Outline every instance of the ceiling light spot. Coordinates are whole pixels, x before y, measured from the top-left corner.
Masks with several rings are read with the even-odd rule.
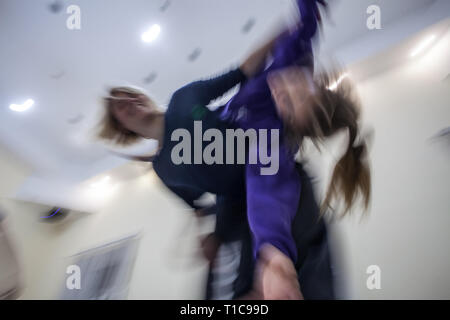
[[[155,24],[147,31],[143,33],[141,37],[142,41],[148,43],[153,41],[159,36],[161,29],[161,27],[157,24]]]
[[[31,99],[29,99],[24,102],[25,103],[19,104],[12,104],[8,107],[12,110],[17,112],[21,112],[25,111],[29,109],[34,105],[34,101]]]
[[[90,187],[95,189],[102,188],[106,187],[110,181],[111,180],[110,176],[104,176],[103,178],[93,183],[91,183]]]
[[[425,51],[434,41],[436,38],[436,36],[435,35],[431,35],[415,48],[411,53],[411,57],[414,57]]]
[[[330,85],[327,89],[332,91],[336,90],[339,85],[345,78],[349,77],[349,74],[347,73],[345,73],[341,75],[337,80],[337,81]]]

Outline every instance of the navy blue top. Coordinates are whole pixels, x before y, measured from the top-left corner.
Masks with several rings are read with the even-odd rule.
[[[238,68],[220,76],[207,80],[193,82],[177,90],[172,96],[167,110],[165,114],[165,133],[162,147],[153,161],[153,167],[156,173],[167,187],[185,201],[192,208],[198,209],[194,202],[205,192],[239,198],[245,196],[245,182],[244,165],[232,164],[205,164],[202,160],[202,164],[194,164],[194,121],[201,121],[203,133],[209,129],[218,129],[224,138],[226,129],[234,128],[229,124],[220,119],[219,115],[223,108],[221,107],[214,111],[209,110],[206,106],[213,100],[221,96],[238,84],[246,80],[244,73]],[[186,129],[191,135],[191,158],[192,164],[174,164],[171,157],[172,150],[180,141],[171,141],[172,133],[177,129]],[[223,153],[225,163],[226,144],[223,140]],[[201,151],[207,145],[212,142],[203,142]],[[236,164],[236,151],[234,160]]]

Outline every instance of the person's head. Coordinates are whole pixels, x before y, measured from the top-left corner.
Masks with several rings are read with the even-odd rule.
[[[306,136],[311,138],[315,145],[319,142],[343,129],[348,130],[349,140],[344,154],[335,167],[327,193],[321,209],[322,213],[329,207],[332,201],[341,193],[346,206],[343,214],[349,210],[359,194],[361,194],[367,209],[371,192],[370,171],[367,158],[367,147],[365,141],[359,134],[360,103],[354,93],[353,86],[349,81],[339,78],[338,73],[323,73],[313,80],[311,70],[303,68],[293,67],[271,74],[268,78],[268,83],[279,115],[285,126],[286,139],[297,148]]]
[[[134,143],[145,137],[139,133],[142,126],[153,116],[161,113],[154,102],[140,89],[132,87],[122,86],[124,87],[114,87],[109,89],[108,96],[104,98],[105,113],[101,123],[101,128],[98,134],[100,138],[111,141],[120,145],[129,145]]]

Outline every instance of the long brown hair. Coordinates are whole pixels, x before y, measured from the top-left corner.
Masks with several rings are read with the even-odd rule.
[[[371,191],[371,178],[366,138],[361,135],[358,121],[360,117],[360,103],[352,84],[348,79],[342,79],[337,71],[320,74],[315,81],[318,89],[314,97],[313,110],[314,115],[311,119],[309,128],[305,129],[288,128],[288,139],[297,138],[297,142],[302,141],[304,137],[310,137],[315,146],[319,148],[319,142],[343,129],[348,131],[348,141],[344,155],[336,164],[332,174],[329,186],[321,206],[321,211],[323,215],[335,199],[343,198],[345,206],[342,216],[346,215],[360,194],[362,197],[364,206],[367,210],[370,201]]]

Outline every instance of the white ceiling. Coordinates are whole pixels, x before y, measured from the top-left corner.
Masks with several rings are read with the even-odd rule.
[[[146,88],[157,102],[164,106],[170,97],[170,93],[187,82],[225,70],[238,63],[242,57],[281,20],[287,16],[292,7],[292,0],[171,0],[166,10],[160,10],[167,0],[84,0],[62,1],[62,10],[58,13],[52,13],[48,6],[55,0],[1,0],[0,5],[0,71],[0,142],[34,166],[36,176],[76,182],[84,180],[125,162],[111,155],[106,147],[93,139],[93,129],[101,111],[100,98],[105,86],[124,81]],[[398,38],[392,37],[394,30],[388,27],[407,21],[422,28],[442,18],[442,10],[438,10],[437,3],[444,7],[448,0],[330,0],[333,4],[323,31],[321,49],[323,56],[337,56],[347,64],[374,54],[390,44],[387,40],[396,41],[417,30],[408,30],[408,23],[403,24]],[[373,3],[381,7],[383,30],[371,31],[366,28],[366,8]],[[81,30],[66,29],[66,6],[76,3],[81,9]],[[160,36],[155,42],[148,44],[142,42],[139,35],[154,23],[160,23],[162,30]],[[30,97],[36,102],[32,109],[23,113],[12,112],[8,107],[12,103],[20,103]],[[373,37],[377,31],[376,46],[366,45],[348,54],[346,50]],[[249,19],[255,19],[254,27],[246,34],[240,32]],[[154,145],[150,142],[129,151],[136,152],[151,150]],[[190,62],[188,57],[198,47],[201,51],[197,60]],[[154,72],[158,77],[150,84],[145,84],[144,79]]]

